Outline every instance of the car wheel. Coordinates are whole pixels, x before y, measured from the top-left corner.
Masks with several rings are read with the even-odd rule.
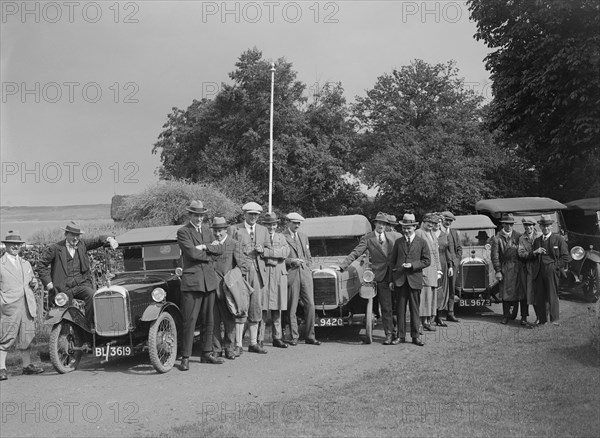
[[[49,353],[51,361],[56,371],[62,374],[76,370],[79,364],[82,354],[83,337],[79,327],[67,321],[61,321],[52,328],[49,339]]]
[[[151,363],[158,373],[166,373],[174,366],[177,354],[177,329],[173,318],[168,312],[162,312],[150,327],[148,335],[148,342],[149,354]]]
[[[582,281],[582,286],[584,294],[587,298],[593,302],[596,302],[600,297],[600,265],[595,263],[593,264],[586,264],[583,270]]]
[[[372,344],[373,320],[373,298],[368,298],[367,303],[365,317],[365,331],[366,335],[365,342],[367,344]]]

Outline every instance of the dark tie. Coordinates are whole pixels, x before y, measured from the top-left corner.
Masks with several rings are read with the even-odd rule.
[[[255,241],[254,227],[251,227],[250,231],[250,235],[251,241],[254,245]]]
[[[383,233],[379,234],[379,242],[382,246],[384,244]]]

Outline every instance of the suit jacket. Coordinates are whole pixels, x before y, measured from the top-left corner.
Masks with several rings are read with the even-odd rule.
[[[458,233],[458,231],[452,228],[449,228],[448,239],[448,252],[451,254],[447,261],[449,266],[456,267],[460,266],[460,261],[462,257],[462,247]]]
[[[205,223],[201,225],[200,232],[197,232],[194,226],[189,222],[177,231],[177,240],[183,256],[183,272],[181,278],[181,291],[189,291],[206,292],[215,291],[219,284],[219,278],[214,268],[214,257],[222,254],[222,245],[210,245],[214,238],[211,231]],[[205,244],[208,248],[205,250],[199,250],[194,247],[201,244]]]
[[[68,277],[67,267],[68,251],[65,239],[57,243],[50,245],[44,253],[39,261],[39,276],[44,286],[52,282],[54,287],[62,291],[66,291],[66,284]],[[85,281],[89,281],[90,288],[94,284],[91,273],[90,266],[90,261],[87,252],[101,246],[105,243],[108,236],[103,235],[96,238],[83,238],[78,242],[76,254],[79,256],[80,272]]]
[[[240,267],[242,273],[246,274],[248,269],[247,260],[242,251],[239,242],[228,235],[226,239],[221,246],[222,254],[216,255],[213,256],[214,268],[218,276],[222,279],[231,270],[236,267]]]
[[[567,244],[564,238],[560,234],[553,233],[552,232],[547,241],[549,250],[545,258],[541,255],[536,255],[536,258],[533,264],[533,270],[532,272],[533,278],[537,278],[542,264],[550,264],[557,274],[560,275],[562,269],[566,269],[569,262],[571,260]],[[543,236],[538,236],[533,243],[532,251],[536,250],[542,246],[542,242]]]
[[[311,269],[312,257],[310,251],[308,237],[303,233],[297,231],[298,238],[297,240],[293,238],[289,228],[282,232],[290,249],[289,254],[285,262],[288,273],[288,284],[298,284],[302,275],[305,279],[312,276],[312,267]],[[299,266],[292,266],[292,259],[295,258],[301,259],[305,261]]]
[[[385,251],[379,242],[375,231],[371,231],[362,237],[359,243],[340,265],[341,270],[347,269],[350,264],[368,250],[372,269],[375,275],[376,282],[388,282],[390,273],[389,264],[389,257],[393,249],[394,244],[401,234],[393,231],[388,232],[384,232],[387,243],[387,250]]]
[[[29,311],[32,317],[36,317],[36,301],[33,291],[29,285],[30,281],[34,278],[33,270],[29,262],[24,260],[19,257],[20,265],[20,270],[9,260],[6,253],[0,259],[0,307],[15,302],[24,296]]]
[[[423,279],[423,286],[437,287],[438,283],[438,271],[443,271],[440,261],[439,250],[439,246],[437,238],[432,231],[428,232],[418,228],[415,232],[416,236],[421,238],[427,242],[429,250],[430,265],[422,269]]]
[[[429,246],[425,240],[415,235],[412,243],[409,249],[407,239],[403,236],[395,241],[394,247],[390,255],[389,262],[392,272],[390,281],[393,281],[396,286],[402,286],[407,280],[411,289],[421,289],[423,284],[423,277],[422,270],[430,265],[431,261],[429,253]],[[412,267],[407,269],[402,266],[405,263],[411,263]]]
[[[244,222],[231,226],[230,231],[231,237],[239,241],[242,252],[247,259],[248,269],[252,267],[254,272],[257,274],[260,281],[260,287],[264,287],[266,276],[266,269],[265,262],[252,244],[251,239]],[[255,244],[259,244],[263,246],[267,245],[270,241],[267,228],[259,224],[255,224]],[[249,277],[249,281],[256,287],[256,284]]]

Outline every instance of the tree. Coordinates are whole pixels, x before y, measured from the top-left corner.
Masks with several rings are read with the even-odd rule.
[[[243,53],[236,64],[236,69],[228,75],[234,84],[224,84],[214,100],[195,100],[185,111],[174,107],[153,149],[153,153],[160,153],[162,164],[158,174],[164,179],[172,178],[213,184],[230,197],[242,203],[251,200],[266,203],[268,196],[270,90],[270,64],[256,48]],[[299,210],[308,215],[332,214],[346,211],[360,196],[357,184],[348,183],[343,177],[350,166],[346,162],[355,135],[350,122],[341,84],[326,84],[310,105],[304,95],[305,85],[297,80],[292,64],[281,58],[275,62],[274,109],[274,165],[273,204],[283,210]]]
[[[353,109],[358,125],[363,130],[357,151],[363,166],[360,173],[366,183],[378,188],[376,204],[383,211],[398,212],[411,210],[420,213],[450,209],[459,212],[471,211],[476,201],[494,193],[496,189],[491,175],[504,168],[508,160],[506,151],[496,148],[491,134],[483,128],[484,110],[481,106],[482,98],[465,88],[453,63],[431,65],[421,60],[415,60],[409,65],[379,77],[373,89],[367,91],[366,97],[358,97]]]
[[[533,162],[540,176],[540,187],[547,195],[566,200],[589,196],[588,187],[599,188],[600,180],[600,64],[600,2],[593,0],[469,0],[470,17],[477,23],[476,38],[495,50],[486,57],[486,67],[490,72],[494,96],[491,114],[491,128],[499,130],[505,142],[513,144],[525,158]]]

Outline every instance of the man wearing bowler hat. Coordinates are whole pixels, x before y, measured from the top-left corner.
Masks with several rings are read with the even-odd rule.
[[[6,246],[6,252],[0,259],[0,381],[8,378],[6,367],[7,350],[14,345],[20,351],[23,364],[23,374],[36,374],[44,372],[43,368],[38,367],[31,363],[30,351],[26,352],[35,335],[35,326],[34,319],[37,314],[36,300],[33,291],[38,284],[29,262],[19,257],[19,249],[24,242],[17,231],[9,231],[5,239],[1,241]]]
[[[41,281],[47,290],[53,290],[57,293],[64,292],[70,297],[85,301],[85,313],[88,321],[93,324],[93,296],[94,292],[90,260],[87,252],[97,248],[108,242],[113,250],[118,247],[117,241],[111,236],[102,235],[96,238],[82,238],[83,231],[77,222],[72,221],[63,228],[65,239],[49,246],[39,261],[39,273]]]
[[[542,235],[538,237],[534,240],[532,252],[535,256],[532,275],[535,283],[535,294],[536,312],[540,326],[546,324],[548,319],[548,312],[549,310],[550,320],[554,325],[559,325],[559,301],[558,296],[559,278],[563,269],[567,268],[570,257],[567,244],[565,240],[560,234],[552,233],[552,225],[554,222],[550,215],[542,215],[538,221]]]
[[[213,236],[207,225],[202,222],[208,211],[200,200],[192,200],[186,210],[189,214],[189,222],[177,230],[177,240],[182,253],[183,261],[183,272],[181,278],[181,290],[180,301],[183,323],[182,357],[180,366],[180,370],[185,371],[189,370],[189,360],[192,350],[195,326],[199,317],[201,323],[202,343],[201,363],[222,364],[224,360],[214,355],[213,346],[214,315],[216,290],[219,285],[219,278],[214,268],[214,257],[222,253],[221,245],[213,245]]]

